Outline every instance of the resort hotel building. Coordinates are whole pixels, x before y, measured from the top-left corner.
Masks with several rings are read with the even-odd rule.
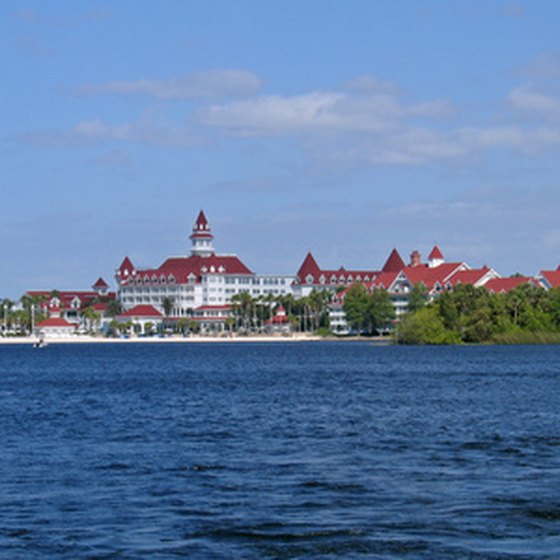
[[[236,294],[247,292],[254,298],[261,296],[278,296],[290,294],[295,275],[257,274],[251,270],[234,254],[219,254],[215,252],[213,244],[214,238],[211,228],[203,211],[200,211],[192,230],[190,237],[191,244],[190,255],[168,257],[158,268],[138,269],[134,266],[129,257],[125,257],[116,273],[119,300],[130,316],[136,306],[151,306],[160,313],[164,314],[164,303],[166,299],[172,303],[169,315],[174,318],[192,317],[203,323],[221,323],[229,316],[232,299]]]

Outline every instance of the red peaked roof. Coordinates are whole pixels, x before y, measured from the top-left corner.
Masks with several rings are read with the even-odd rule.
[[[399,271],[389,272],[383,271],[377,275],[373,281],[370,285],[377,288],[383,288],[387,290],[389,289],[398,275]]]
[[[321,271],[318,265],[311,252],[309,252],[305,258],[297,273],[297,275],[301,282],[304,282],[306,277],[311,274],[317,280]]]
[[[556,288],[560,287],[560,266],[558,270],[552,271],[541,271],[541,275],[545,278],[550,285],[552,287]]]
[[[423,283],[428,290],[432,290],[438,282],[443,287],[453,274],[457,272],[465,263],[445,263],[435,267],[431,268],[425,265],[411,266],[407,266],[402,271],[413,285]]]
[[[203,211],[204,210],[201,210],[198,216],[193,229],[198,230],[205,230],[209,229],[208,221]]]
[[[491,269],[486,266],[480,269],[474,269],[457,271],[448,279],[452,286],[459,284],[469,285],[473,285],[480,281]]]
[[[155,317],[157,318],[162,317],[162,314],[156,309],[153,306],[144,304],[145,305],[138,305],[126,311],[118,316],[122,318],[133,317]]]
[[[533,283],[532,278],[524,276],[515,276],[517,277],[503,278],[496,278],[488,281],[484,286],[489,292],[499,293],[502,292],[508,292],[519,286],[523,284]]]
[[[62,327],[75,328],[76,325],[70,323],[64,319],[59,317],[51,317],[37,324],[35,328],[56,327]]]
[[[191,239],[200,238],[214,239],[207,219],[203,211],[201,210],[193,227],[192,233],[190,237]]]
[[[135,270],[135,268],[128,256],[126,256],[117,270],[117,276],[124,277],[131,275]]]
[[[80,290],[73,291],[66,290],[62,291],[58,291],[57,294],[60,301],[60,308],[65,309],[70,308],[73,301],[77,298],[79,301],[79,306],[80,308],[88,306],[95,299],[99,298],[99,294],[95,291],[78,291]],[[48,303],[52,298],[52,291],[40,290],[27,291],[27,294],[33,297],[36,296],[42,296],[45,298],[45,302]],[[105,297],[109,299],[116,299],[116,295],[115,292],[108,292]]]
[[[404,268],[405,264],[403,260],[395,247],[391,252],[385,263],[382,268],[382,272],[398,272]]]
[[[141,270],[137,271],[137,277],[143,278],[156,276],[158,279],[163,276],[168,280],[169,276],[172,275],[177,283],[186,283],[187,277],[193,274],[198,281],[202,275],[214,273],[231,274],[245,274],[249,275],[253,274],[250,269],[243,264],[237,256],[233,255],[218,255],[214,254],[207,257],[203,257],[199,255],[192,255],[188,257],[169,257],[158,269]]]
[[[99,277],[97,281],[93,284],[93,288],[106,288],[110,286],[105,282],[103,278]]]
[[[444,257],[441,251],[437,245],[435,245],[430,253],[428,257],[429,260],[436,259],[444,259]]]

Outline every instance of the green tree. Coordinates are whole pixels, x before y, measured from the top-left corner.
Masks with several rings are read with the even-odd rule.
[[[397,327],[395,337],[398,343],[403,344],[416,344],[420,345],[433,344],[456,344],[462,342],[457,333],[447,330],[436,306],[426,306],[415,313],[404,316],[402,320]]]
[[[377,288],[370,294],[368,309],[368,317],[367,322],[370,326],[370,332],[377,331],[378,333],[389,328],[391,323],[395,317],[395,312],[389,295],[386,289]]]
[[[428,300],[428,292],[427,288],[424,283],[420,282],[415,284],[409,294],[408,300],[408,304],[407,309],[409,313],[413,313],[417,311],[426,305]]]
[[[360,283],[353,283],[344,296],[343,309],[346,316],[346,320],[351,328],[359,334],[365,330],[368,322],[370,310],[370,296],[365,286]]]

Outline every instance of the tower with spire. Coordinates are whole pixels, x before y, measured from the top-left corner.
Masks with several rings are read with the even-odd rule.
[[[204,212],[201,210],[194,225],[190,236],[191,244],[191,256],[211,257],[214,253],[213,240],[214,238]]]

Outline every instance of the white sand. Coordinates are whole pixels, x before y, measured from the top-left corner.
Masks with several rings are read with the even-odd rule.
[[[95,343],[93,344],[114,343],[196,343],[221,342],[234,343],[259,342],[274,342],[311,341],[324,340],[319,336],[298,334],[287,336],[268,336],[264,335],[252,336],[203,336],[197,335],[186,337],[179,336],[153,337],[110,338],[89,336],[85,335],[62,337],[44,337],[44,341],[49,344]],[[0,337],[0,345],[5,344],[35,344],[40,339],[34,337]]]

